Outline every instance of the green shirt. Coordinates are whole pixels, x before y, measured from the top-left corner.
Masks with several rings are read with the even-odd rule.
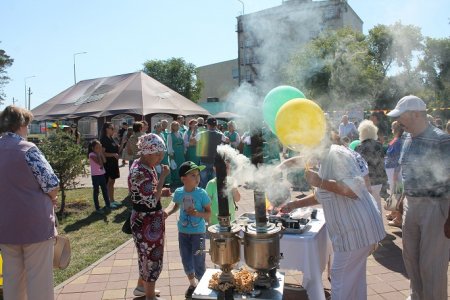
[[[213,177],[208,183],[205,189],[207,193],[211,200],[211,215],[209,225],[219,224],[218,223],[218,198],[217,183],[217,179]],[[235,219],[235,206],[233,198],[231,191],[228,195],[229,212],[230,216],[230,222],[234,221]]]

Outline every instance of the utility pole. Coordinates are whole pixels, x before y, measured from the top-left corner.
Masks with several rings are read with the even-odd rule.
[[[79,53],[74,53],[73,56],[73,70],[74,80],[74,84],[78,83],[77,82],[76,77],[76,56],[79,55],[83,54],[87,54],[87,52],[77,52]]]
[[[12,99],[12,103],[14,106],[17,101],[18,103],[18,100],[15,100],[14,96]]]
[[[28,91],[28,110],[31,110],[30,99],[31,93],[32,95],[31,89],[29,86]]]
[[[27,108],[27,79],[37,77],[34,75],[32,76],[28,76],[24,78],[25,93],[24,104],[25,108]],[[30,110],[30,102],[28,98],[28,110]],[[31,93],[31,91],[28,92]],[[29,99],[29,96],[28,97]]]

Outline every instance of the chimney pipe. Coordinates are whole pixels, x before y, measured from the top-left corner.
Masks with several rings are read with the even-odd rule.
[[[216,170],[217,185],[218,199],[218,213],[219,225],[222,227],[230,227],[230,218],[228,197],[226,191],[226,179],[227,175],[225,159],[220,154],[216,154],[214,165]]]
[[[256,226],[257,230],[266,230],[268,220],[266,214],[265,197],[266,199],[264,191],[261,191],[261,187],[256,184],[254,188],[255,217]],[[259,128],[251,137],[251,147],[252,157],[251,162],[256,166],[263,163],[263,141],[262,132]]]

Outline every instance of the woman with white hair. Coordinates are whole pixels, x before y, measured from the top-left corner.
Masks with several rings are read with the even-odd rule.
[[[387,177],[384,165],[384,152],[382,144],[378,141],[378,129],[371,120],[363,120],[358,127],[359,137],[361,144],[356,147],[355,151],[361,154],[368,164],[369,170],[369,178],[371,184],[372,194],[376,201],[380,213],[382,213],[380,192],[383,184],[387,182]]]
[[[236,125],[234,121],[229,121],[227,124],[227,128],[228,130],[224,132],[224,135],[228,137],[230,141],[230,145],[231,147],[236,149],[239,146],[240,142],[240,137],[237,131],[236,130]]]

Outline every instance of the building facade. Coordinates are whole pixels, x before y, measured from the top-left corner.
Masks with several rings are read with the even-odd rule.
[[[288,61],[292,53],[319,35],[322,31],[349,27],[358,32],[362,32],[363,22],[345,0],[327,0],[323,1],[301,0],[285,0],[278,6],[249,14],[238,16],[236,28],[238,49],[237,53],[238,59],[218,63],[198,68],[200,80],[205,84],[199,104],[207,102],[225,102],[229,93],[245,82],[253,85],[257,83],[261,84],[263,89],[269,89],[280,84],[281,69]]]

